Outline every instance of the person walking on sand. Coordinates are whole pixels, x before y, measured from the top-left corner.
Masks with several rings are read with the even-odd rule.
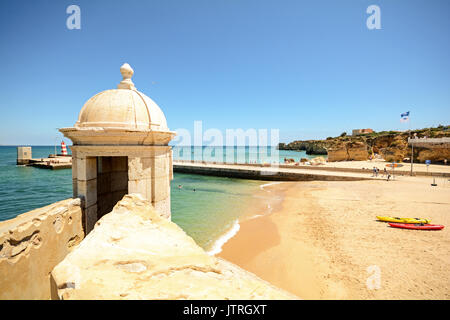
[[[388,169],[384,168],[382,177],[388,176],[387,175],[387,170]]]
[[[373,170],[373,175],[371,176],[375,177],[376,175],[376,169],[374,166],[372,170]]]

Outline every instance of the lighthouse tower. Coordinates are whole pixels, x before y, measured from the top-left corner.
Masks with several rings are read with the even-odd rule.
[[[83,222],[86,234],[93,229],[95,222],[105,214],[111,211],[114,206],[125,194],[138,193],[151,202],[155,209],[163,216],[170,219],[170,181],[173,177],[172,166],[172,151],[168,144],[176,133],[169,131],[165,116],[157,104],[143,93],[138,91],[131,79],[134,72],[130,65],[124,64],[120,69],[123,78],[116,89],[106,90],[95,95],[85,103],[79,114],[78,120],[73,127],[59,129],[62,134],[73,141],[72,153],[73,196],[81,199],[84,212]]]
[[[63,140],[61,143],[61,155],[66,156],[68,155],[66,145]]]

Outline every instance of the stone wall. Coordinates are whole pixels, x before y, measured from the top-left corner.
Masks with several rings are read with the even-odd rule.
[[[269,181],[349,181],[370,180],[373,178],[367,177],[337,174],[333,174],[332,171],[340,171],[321,167],[317,168],[317,171],[323,169],[323,171],[328,171],[326,174],[314,172],[313,167],[304,168],[312,173],[299,172],[297,171],[278,170],[275,166],[275,168],[258,165],[232,165],[228,164],[207,166],[206,163],[191,163],[179,161],[173,164],[173,171],[181,173],[196,174],[223,177],[258,180]],[[293,169],[293,167],[280,165],[279,168],[288,168]],[[298,169],[304,169],[301,167],[295,167]],[[251,169],[247,167],[252,167]]]
[[[116,205],[111,213],[105,215],[95,224],[95,228],[86,236],[81,245],[71,252],[51,273],[59,299],[145,299],[263,299],[295,299],[295,296],[278,288],[231,263],[207,254],[179,227],[155,211],[150,202],[139,194],[127,195]]]
[[[50,299],[52,295],[50,273],[56,265],[62,261],[65,257],[84,237],[82,226],[82,213],[79,199],[67,199],[20,215],[16,218],[0,222],[0,300],[33,299]]]

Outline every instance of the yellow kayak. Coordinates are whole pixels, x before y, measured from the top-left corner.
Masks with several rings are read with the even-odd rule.
[[[419,224],[421,223],[423,224],[427,224],[431,222],[431,219],[413,218],[404,218],[385,216],[377,216],[377,218],[378,220],[386,222],[403,223]]]

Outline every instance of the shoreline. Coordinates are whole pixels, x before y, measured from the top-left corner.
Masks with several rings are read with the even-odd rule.
[[[283,183],[284,182],[269,182],[259,186],[259,191],[254,194],[253,200],[249,202],[248,207],[245,213],[235,220],[231,227],[215,240],[210,249],[206,251],[209,255],[215,255],[221,253],[224,245],[234,237],[236,236],[240,229],[242,224],[250,220],[256,219],[270,215],[276,207],[277,208],[282,203],[283,199],[282,193],[278,192],[274,195],[272,195],[270,190],[264,189],[267,187]]]
[[[321,288],[314,275],[314,266],[311,262],[312,256],[306,244],[298,243],[294,247],[284,241],[282,235],[283,227],[279,226],[276,217],[284,213],[292,191],[299,182],[278,182],[265,184],[265,191],[281,196],[283,200],[271,213],[252,219],[242,220],[239,232],[224,244],[218,256],[239,266],[255,274],[263,279],[304,299],[319,299]],[[291,257],[295,247],[295,253],[301,255],[303,259],[294,259],[285,264],[283,260]]]
[[[229,229],[223,234],[215,241],[214,242],[210,250],[206,251],[206,253],[212,256],[220,253],[222,250],[223,245],[227,242],[237,234],[240,228],[240,226],[239,219],[236,219],[230,229]]]
[[[285,182],[265,187],[273,194],[283,194],[283,201],[272,213],[240,222],[240,230],[224,244],[218,256],[238,265],[267,281],[304,299],[450,299],[450,234],[449,199],[450,187],[448,183],[432,188],[426,178],[421,179],[415,178],[392,182],[379,181],[325,182]],[[375,216],[380,214],[431,218],[433,223],[446,225],[442,231],[415,231],[390,228],[386,223],[376,221]],[[381,270],[375,288],[369,286],[375,270]]]

